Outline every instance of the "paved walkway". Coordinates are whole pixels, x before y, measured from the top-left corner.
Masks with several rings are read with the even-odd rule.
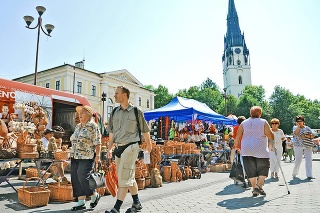
[[[264,188],[267,194],[266,198],[259,196],[255,198],[252,197],[251,190],[242,188],[241,185],[235,185],[232,180],[228,178],[229,173],[209,173],[203,174],[201,179],[191,179],[177,183],[164,183],[163,187],[159,188],[150,188],[139,191],[140,199],[144,208],[141,212],[164,212],[177,213],[202,212],[274,212],[302,212],[306,213],[313,212],[318,212],[320,208],[320,154],[314,154],[313,168],[313,172],[316,179],[310,180],[306,180],[304,161],[302,162],[298,178],[292,179],[291,175],[293,168],[294,162],[280,162],[289,188],[290,195],[285,185],[284,178],[280,172],[280,180],[267,178]],[[20,204],[17,199],[17,195],[13,189],[5,183],[0,184],[0,211],[7,213],[16,212],[72,212],[68,210],[76,204],[74,202],[64,203],[49,202],[48,206],[30,209]],[[79,212],[92,212],[96,213],[111,209],[117,199],[109,195],[101,198],[100,202],[95,209],[89,209]],[[131,206],[132,199],[129,193],[122,207],[121,212],[125,212],[126,209]],[[14,186],[19,188],[23,185],[24,181],[16,180],[10,180]],[[89,200],[86,205],[89,206]]]

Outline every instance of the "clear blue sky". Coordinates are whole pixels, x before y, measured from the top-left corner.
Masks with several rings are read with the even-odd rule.
[[[167,87],[170,93],[175,93],[180,89],[198,86],[209,77],[222,89],[223,85],[222,68],[223,39],[226,32],[226,20],[228,8],[228,0],[77,0],[35,0],[31,1],[19,0],[2,0],[0,6],[1,19],[0,24],[0,77],[10,79],[25,75],[34,73],[37,31],[25,29],[24,15],[31,15],[36,18],[37,14],[35,7],[40,5],[46,7],[47,11],[43,14],[43,24],[49,23],[55,25],[51,39],[41,33],[38,70],[41,71],[67,63],[72,64],[85,58],[85,68],[98,73],[126,69],[145,85],[152,85],[156,87],[161,84]],[[252,78],[253,85],[262,85],[266,90],[268,99],[277,84],[289,90],[295,95],[300,94],[312,100],[316,99],[320,100],[319,84],[320,74],[319,66],[320,44],[319,40],[320,28],[320,0],[234,0],[239,18],[240,28],[245,34],[246,43],[250,51]]]

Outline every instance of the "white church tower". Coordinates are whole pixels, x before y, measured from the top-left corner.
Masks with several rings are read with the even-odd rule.
[[[235,6],[234,0],[229,0],[227,20],[227,32],[224,38],[224,53],[222,57],[223,68],[224,88],[223,88],[228,96],[231,94],[237,98],[239,98],[243,93],[244,88],[248,85],[252,85],[251,80],[251,70],[249,52],[245,42],[244,33],[242,34],[240,29],[238,15]]]

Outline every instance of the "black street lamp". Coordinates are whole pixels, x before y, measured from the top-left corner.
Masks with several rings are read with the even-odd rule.
[[[26,28],[30,29],[34,29],[38,28],[37,42],[36,53],[35,72],[34,81],[34,85],[36,85],[37,81],[37,76],[38,58],[39,41],[40,35],[40,28],[44,34],[51,37],[50,33],[51,33],[54,28],[54,25],[48,24],[45,25],[45,27],[47,31],[47,34],[44,30],[42,26],[42,17],[41,19],[42,14],[46,11],[46,8],[42,6],[37,6],[36,9],[39,15],[37,24],[36,26],[31,28],[30,25],[33,21],[35,19],[31,16],[25,16],[23,17],[27,25]]]
[[[107,96],[105,92],[102,93],[102,98],[101,99],[103,103],[103,107],[102,116],[102,120],[104,124],[104,103],[106,100],[106,96]]]

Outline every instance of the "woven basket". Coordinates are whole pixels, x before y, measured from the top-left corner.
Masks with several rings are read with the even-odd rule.
[[[18,188],[17,191],[18,195],[18,199],[20,203],[30,208],[42,206],[47,206],[49,201],[50,191],[49,189],[45,189],[44,185],[44,181],[39,178],[34,177],[32,178],[28,178],[25,182],[22,188]],[[30,179],[34,179],[41,180],[42,182],[42,186],[25,187],[28,180],[32,180]]]
[[[17,151],[23,153],[28,153],[37,152],[37,144],[18,144],[17,147]]]
[[[37,168],[27,168],[26,171],[26,178],[39,177]],[[51,175],[51,173],[43,171],[42,169],[41,172],[42,174],[46,173],[45,174],[43,178],[43,180],[47,180]]]
[[[164,146],[164,154],[166,155],[175,154],[175,150],[174,146]]]
[[[200,154],[201,150],[195,149],[190,152],[193,154]]]
[[[136,179],[136,181],[138,186],[138,190],[143,190],[145,187],[145,178],[140,178]]]
[[[70,152],[68,151],[58,151],[54,152],[54,158],[57,160],[68,160],[70,157]]]
[[[65,202],[72,201],[73,199],[73,193],[72,184],[63,182],[62,184],[59,179],[59,182],[53,183],[49,183],[48,185],[48,189],[51,191],[50,196],[50,200],[54,201]]]
[[[26,153],[22,152],[18,152],[17,156],[19,157],[17,158],[26,159],[35,159],[39,158],[39,154],[38,152]]]
[[[151,177],[145,177],[145,185],[146,189],[148,187],[150,187],[151,183]]]

